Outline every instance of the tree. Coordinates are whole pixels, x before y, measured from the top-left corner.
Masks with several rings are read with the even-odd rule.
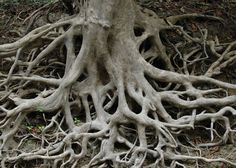
[[[172,167],[183,166],[186,160],[213,162],[222,162],[236,166],[233,162],[222,158],[214,159],[205,158],[198,152],[199,148],[219,145],[232,141],[234,131],[230,118],[236,115],[235,105],[236,97],[234,93],[236,85],[222,81],[216,78],[223,69],[235,61],[235,42],[226,45],[207,39],[208,30],[200,30],[202,37],[192,37],[180,26],[175,24],[184,19],[206,18],[217,21],[222,21],[218,17],[195,14],[187,14],[176,16],[171,16],[164,19],[158,17],[154,12],[140,7],[132,0],[91,0],[77,3],[77,13],[50,24],[37,28],[15,42],[7,44],[0,45],[0,56],[5,66],[1,74],[1,118],[0,122],[1,134],[1,167],[6,167],[19,164],[21,160],[39,160],[49,163],[55,167],[76,167],[85,156],[89,153],[92,157],[87,166],[100,165],[105,166],[109,164],[115,167]],[[29,118],[33,120],[29,115],[41,115],[45,124],[40,135],[36,136],[23,131],[24,124]],[[200,128],[206,130],[210,138],[210,142],[194,144],[189,141],[192,131]],[[25,143],[29,142],[30,136],[39,139],[40,144],[30,151],[25,149]],[[198,64],[207,62],[206,69],[202,69]],[[172,45],[172,50],[168,50],[164,43]],[[179,41],[174,43],[171,39],[178,37]],[[224,126],[219,130],[219,125]],[[167,32],[172,32],[172,36]]]

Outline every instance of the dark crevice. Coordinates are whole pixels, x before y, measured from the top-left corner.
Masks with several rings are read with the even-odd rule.
[[[137,114],[138,114],[142,111],[142,107],[132,98],[129,96],[130,95],[126,93],[125,96],[126,94],[126,99],[130,110]]]
[[[153,148],[159,143],[158,138],[155,134],[156,131],[154,127],[148,126],[147,128],[146,126],[145,132],[147,139],[147,145],[148,143],[150,149],[150,147]]]
[[[138,135],[137,132],[136,124],[132,123],[127,123],[129,124],[122,124],[118,125],[119,130],[118,128],[118,130],[120,135],[136,145],[137,147],[139,144],[139,140],[137,138]]]
[[[153,45],[154,41],[153,37],[148,37],[147,39],[143,41],[139,48],[139,52],[142,53],[147,51],[151,49]]]
[[[116,111],[118,107],[118,97],[115,98],[114,102],[110,107],[110,109],[107,105],[110,103],[112,102],[110,101],[114,101],[111,99],[114,99],[114,94],[112,90],[108,91],[105,101],[103,102],[103,106],[104,110],[110,114],[114,114]]]
[[[155,120],[155,118],[153,114],[155,112],[151,111],[149,112],[148,113],[148,117],[154,120]]]
[[[169,85],[169,84],[170,83],[166,82],[157,81],[153,79],[147,75],[144,75],[146,79],[153,88],[157,91],[161,91]],[[168,91],[170,89],[169,87]]]
[[[166,65],[165,61],[159,58],[156,58],[156,60],[155,58],[151,64],[157,68],[161,69],[166,70]]]
[[[72,148],[75,153],[75,154],[79,154],[81,152],[81,148],[80,144],[76,143],[72,143],[71,148],[72,146]]]
[[[110,81],[109,75],[105,67],[103,66],[105,65],[100,62],[98,62],[97,65],[97,69],[99,77],[100,80],[103,85],[105,85],[109,83]]]
[[[190,96],[186,94],[182,94],[184,95],[180,95],[179,97],[184,100],[187,101],[191,101],[196,100],[196,97]]]
[[[134,33],[136,37],[142,36],[145,31],[145,29],[140,27],[134,27]]]
[[[97,115],[93,100],[92,96],[91,95],[87,95],[87,100],[89,108],[90,114],[90,116],[92,120],[96,119]]]
[[[162,104],[166,111],[168,111],[168,112],[171,116],[173,119],[177,119],[178,117],[179,112],[179,108],[175,108],[177,107],[170,102],[166,101],[162,101]]]
[[[71,109],[72,116],[76,121],[77,119],[76,123],[77,122],[85,123],[86,122],[86,118],[85,111],[83,110],[86,110],[82,108],[78,105],[75,104],[70,107]]]
[[[85,68],[82,74],[81,74],[77,80],[79,82],[81,82],[85,80],[88,76],[87,68],[86,70]]]
[[[79,54],[82,44],[83,40],[83,36],[81,35],[76,36],[74,37],[74,41],[75,55],[77,56]]]

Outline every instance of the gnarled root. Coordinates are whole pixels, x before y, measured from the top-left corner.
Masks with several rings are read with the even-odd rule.
[[[232,136],[235,131],[229,117],[236,115],[235,105],[236,97],[235,93],[236,85],[225,82],[212,78],[220,73],[223,68],[235,61],[234,42],[226,47],[214,41],[207,41],[207,30],[200,30],[203,37],[192,37],[184,31],[182,27],[175,25],[178,20],[189,18],[204,17],[196,14],[179,16],[162,19],[152,12],[146,9],[139,9],[132,0],[99,0],[88,2],[85,9],[78,14],[66,19],[39,28],[31,32],[15,43],[0,45],[0,56],[4,65],[11,65],[10,69],[5,66],[1,74],[0,126],[1,132],[0,140],[1,156],[1,164],[3,168],[13,164],[20,165],[20,160],[37,160],[55,167],[76,167],[87,154],[93,156],[87,166],[101,165],[105,167],[108,163],[114,167],[169,167],[184,166],[186,160],[213,162],[222,162],[236,166],[234,162],[220,158],[215,159],[202,157],[198,150],[202,147],[210,147],[234,141]],[[209,134],[209,140],[203,143],[194,144],[190,139],[189,132],[201,127]],[[29,129],[27,133],[25,123],[33,124],[32,115],[41,116],[41,120],[40,134]],[[168,36],[168,31],[173,32],[183,40],[174,44]],[[196,65],[209,60],[216,61],[204,69]],[[26,144],[32,139],[37,141],[33,150],[28,150]],[[169,45],[164,45],[160,33],[166,34],[166,41]],[[219,19],[214,16],[207,19]],[[182,52],[180,52],[189,45],[190,47]],[[223,127],[218,131],[219,124]]]

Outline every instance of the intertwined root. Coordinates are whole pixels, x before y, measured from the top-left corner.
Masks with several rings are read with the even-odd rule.
[[[186,160],[213,162],[223,162],[236,166],[234,162],[222,158],[216,159],[206,158],[201,155],[200,148],[214,146],[233,141],[234,126],[231,122],[231,118],[236,115],[235,105],[236,97],[235,93],[236,85],[220,81],[212,77],[220,74],[221,70],[235,61],[235,42],[226,45],[207,39],[207,30],[199,30],[202,37],[192,37],[179,26],[174,24],[183,19],[198,17],[219,20],[215,17],[190,14],[159,19],[153,12],[146,9],[140,9],[130,0],[101,0],[89,2],[79,14],[39,28],[33,31],[14,43],[0,45],[0,55],[4,66],[1,71],[1,103],[0,126],[1,164],[2,168],[14,165],[22,166],[20,160],[31,160],[54,167],[76,167],[88,153],[91,157],[87,167],[95,165],[119,167],[169,167],[184,166]],[[190,133],[198,128],[207,131],[208,140],[202,143],[192,143]],[[35,125],[34,116],[40,116],[40,134],[29,125]],[[26,145],[35,140],[31,149]],[[173,37],[182,37],[175,43]]]

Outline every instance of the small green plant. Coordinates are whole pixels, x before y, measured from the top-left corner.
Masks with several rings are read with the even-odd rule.
[[[45,126],[43,125],[38,125],[37,128],[42,132],[44,130]]]
[[[45,126],[43,125],[35,125],[37,126],[31,125],[26,125],[27,130],[34,133],[38,133],[42,132],[45,128]]]
[[[30,131],[32,131],[34,127],[35,126],[29,125],[27,125],[26,128]]]
[[[80,119],[77,117],[74,118],[74,123],[77,125],[81,123]]]

